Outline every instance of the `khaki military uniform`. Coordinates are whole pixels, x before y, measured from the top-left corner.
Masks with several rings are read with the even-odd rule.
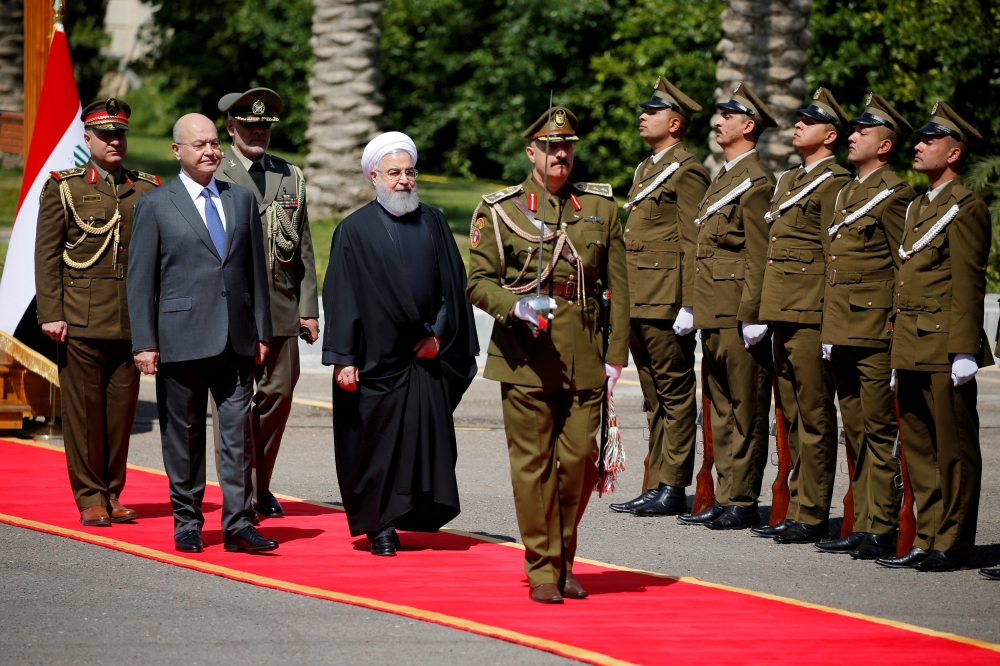
[[[133,210],[138,197],[159,185],[158,177],[140,172],[121,170],[117,190],[103,179],[93,161],[81,167],[52,173],[42,189],[36,233],[35,254],[35,281],[39,324],[62,321],[68,324],[67,343],[60,345],[58,357],[64,437],[71,486],[79,509],[109,505],[109,500],[119,498],[125,484],[128,446],[138,400],[139,373],[133,362],[126,290],[126,279]]]
[[[604,363],[626,365],[628,356],[629,291],[624,247],[616,202],[609,185],[568,183],[560,195],[542,198],[542,188],[530,177],[522,184],[485,197],[473,216],[468,294],[471,302],[495,318],[484,377],[501,382],[501,393],[518,524],[525,547],[525,570],[532,588],[547,583],[559,583],[572,564],[576,549],[576,530],[594,488],[597,474],[598,439],[605,382]],[[547,330],[534,337],[528,324],[511,316],[517,300],[534,294],[534,288],[521,295],[503,287],[530,283],[537,274],[537,245],[523,236],[538,238],[539,230],[526,215],[541,218],[543,209],[547,229],[564,231],[567,241],[541,293],[553,294],[558,306]],[[603,289],[611,290],[611,333],[606,355],[597,293]],[[554,239],[546,242],[543,268],[548,264],[554,249]],[[532,213],[525,203],[535,195],[539,213]]]
[[[250,189],[257,199],[267,249],[273,338],[265,363],[256,367],[257,384],[251,410],[253,449],[253,480],[255,492],[270,492],[270,483],[282,438],[291,409],[294,389],[300,374],[298,339],[301,318],[318,318],[317,278],[307,210],[305,188],[301,171],[284,159],[268,154],[264,155],[265,192],[260,191],[234,148],[230,146],[215,177]],[[217,419],[214,419],[217,463],[219,441]]]
[[[789,447],[793,465],[789,486],[791,498],[787,518],[808,525],[819,525],[827,521],[835,479],[837,450],[837,422],[832,374],[828,363],[823,360],[820,338],[825,280],[824,236],[823,213],[832,209],[837,194],[849,179],[849,173],[830,156],[808,170],[803,166],[783,173],[778,179],[770,206],[770,239],[759,317],[773,325],[777,385],[788,430]]]
[[[841,223],[885,192],[893,191],[864,215],[837,229],[829,238],[827,280],[825,292],[822,343],[833,345],[831,363],[844,428],[857,460],[853,482],[855,510],[854,531],[888,535],[897,527],[899,496],[893,480],[899,472],[899,462],[891,455],[897,431],[893,394],[890,389],[891,367],[889,353],[894,276],[900,261],[896,251],[901,241],[906,207],[915,194],[912,188],[886,165],[868,174],[863,182],[855,178],[838,193],[832,215],[825,220],[828,227]]]
[[[896,368],[902,440],[917,512],[917,537],[914,545],[928,551],[937,550],[960,556],[971,555],[975,541],[982,470],[975,378],[956,388],[949,375],[954,354],[974,354],[980,367],[994,364],[983,328],[986,261],[990,250],[991,228],[989,212],[984,202],[966,187],[961,178],[955,178],[930,200],[926,194],[914,200],[906,214],[902,248],[907,251],[956,205],[959,211],[938,235],[902,263],[899,269],[894,332],[892,338],[892,368]]]
[[[765,342],[746,350],[737,322],[759,323],[762,285],[769,244],[768,228],[763,216],[768,212],[775,179],[756,151],[751,151],[717,175],[698,210],[699,226],[694,283],[694,325],[702,331],[703,361],[712,406],[711,419],[717,476],[716,501],[723,506],[754,507],[759,496],[764,468],[767,460],[768,424],[773,367],[771,346]],[[719,208],[720,203],[742,188],[743,192]]]
[[[686,336],[675,336],[672,325],[681,307],[694,305],[694,258],[698,232],[693,222],[711,179],[707,171],[681,142],[667,149],[655,163],[650,156],[638,166],[628,197],[630,202],[668,170],[672,171],[657,188],[635,204],[629,215],[624,236],[627,254],[631,316],[629,346],[636,364],[644,397],[649,405],[649,481],[646,489],[656,489],[662,484],[684,488],[691,484],[694,464],[697,414],[694,363],[696,340],[693,333]]]

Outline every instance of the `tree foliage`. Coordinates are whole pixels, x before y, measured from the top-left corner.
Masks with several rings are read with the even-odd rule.
[[[200,0],[142,0],[155,10],[146,37],[153,47],[143,67],[145,73],[156,73],[165,86],[175,93],[178,113],[199,112],[219,121],[220,127],[224,119],[217,109],[218,98],[229,92],[239,92],[258,86],[272,88],[281,96],[284,106],[280,123],[274,127],[273,144],[277,147],[295,149],[305,144],[304,134],[308,125],[308,77],[312,62],[309,40],[311,36],[312,4],[310,0],[217,0],[211,3]]]
[[[100,52],[110,43],[110,35],[105,31],[104,22],[108,0],[77,0],[66,4],[64,24],[81,102],[85,106],[96,99],[104,74],[114,69],[116,65],[115,59]]]

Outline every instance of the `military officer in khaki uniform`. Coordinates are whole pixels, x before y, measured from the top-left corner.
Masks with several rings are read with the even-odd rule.
[[[924,571],[950,571],[966,567],[975,543],[982,470],[975,375],[979,367],[994,364],[983,327],[984,321],[985,268],[991,244],[991,223],[988,208],[964,183],[959,174],[973,144],[982,138],[979,132],[942,101],[934,105],[929,122],[917,131],[921,141],[915,146],[914,170],[928,175],[930,190],[913,200],[906,211],[905,230],[896,255],[903,261],[898,273],[895,320],[891,346],[892,367],[896,370],[902,444],[916,505],[917,533],[913,549],[902,557],[885,557],[877,562],[892,567],[911,566]]]
[[[625,232],[628,265],[631,325],[629,344],[649,411],[649,482],[640,496],[628,502],[611,505],[611,510],[645,516],[681,515],[687,511],[685,488],[692,483],[695,451],[697,406],[694,356],[696,343],[693,327],[693,269],[697,230],[693,222],[711,179],[707,171],[685,147],[684,136],[692,117],[703,108],[662,76],[656,82],[651,98],[641,103],[639,132],[654,153],[638,165],[625,207],[630,212]]]
[[[280,97],[268,88],[255,88],[243,93],[229,93],[219,100],[218,109],[227,114],[226,126],[233,143],[224,155],[216,177],[248,188],[256,196],[265,238],[270,279],[271,316],[274,338],[264,364],[257,366],[257,384],[251,410],[253,449],[253,478],[258,516],[281,517],[284,509],[270,491],[271,478],[292,403],[293,392],[300,373],[298,338],[300,332],[310,345],[318,339],[318,314],[317,279],[307,211],[304,179],[299,168],[283,159],[266,153],[270,141],[271,129],[283,107]],[[216,425],[216,453],[218,457],[218,434]]]
[[[776,124],[770,112],[749,86],[740,82],[729,101],[717,104],[720,115],[715,123],[716,139],[727,160],[701,202],[695,223],[698,229],[694,283],[694,326],[700,329],[707,387],[703,387],[712,401],[711,419],[717,472],[716,503],[698,514],[681,516],[678,520],[687,524],[703,524],[713,529],[743,529],[759,524],[757,500],[767,459],[768,427],[773,365],[769,332],[760,315],[760,301],[769,237],[764,215],[768,212],[775,179],[754,148],[762,132]]]
[[[856,457],[853,491],[855,510],[854,532],[843,538],[815,545],[820,552],[847,553],[858,559],[876,559],[894,550],[893,534],[897,526],[900,499],[893,480],[899,472],[898,460],[892,455],[897,428],[893,395],[890,387],[891,371],[889,348],[894,278],[900,262],[897,250],[902,238],[904,211],[915,193],[911,187],[891,169],[889,164],[902,139],[913,131],[908,122],[882,97],[871,92],[862,115],[851,120],[854,130],[849,139],[849,160],[857,169],[857,176],[839,191],[832,214],[826,221],[829,243],[822,337],[825,356],[830,357],[844,430]]]
[[[578,526],[596,483],[599,435],[606,382],[610,391],[628,357],[629,294],[625,252],[616,201],[608,184],[570,183],[578,125],[576,117],[564,107],[553,107],[523,134],[529,142],[526,153],[534,168],[524,183],[486,196],[473,215],[468,295],[472,303],[495,318],[484,377],[501,382],[501,394],[518,525],[525,548],[525,569],[531,589],[530,598],[542,603],[562,603],[563,597],[582,598],[587,595],[572,573]],[[599,296],[610,289],[610,338],[606,353]],[[538,272],[540,224],[544,222],[541,302],[534,298]]]
[[[35,281],[38,319],[44,333],[57,342],[64,439],[70,481],[83,526],[107,526],[136,519],[136,512],[123,506],[120,499],[125,484],[128,446],[138,400],[139,373],[132,360],[131,334],[126,295],[126,273],[133,209],[138,197],[161,184],[156,176],[123,168],[127,148],[127,133],[131,108],[125,103],[112,98],[90,104],[82,111],[86,143],[92,158],[82,167],[53,172],[42,188],[35,246]]]
[[[818,87],[808,107],[799,110],[792,145],[802,153],[803,164],[779,175],[765,220],[771,227],[759,317],[773,326],[776,380],[788,431],[789,448],[793,466],[789,481],[790,501],[785,520],[773,526],[751,528],[755,536],[776,537],[779,543],[815,542],[818,532],[825,532],[832,497],[837,455],[837,424],[833,379],[828,362],[823,359],[820,337],[825,277],[824,237],[827,233],[823,221],[834,205],[835,196],[850,179],[849,172],[835,162],[837,140],[848,136],[849,118],[828,90]]]

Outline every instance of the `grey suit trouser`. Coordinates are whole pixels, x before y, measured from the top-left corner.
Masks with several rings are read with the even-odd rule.
[[[156,376],[157,397],[164,465],[168,476],[176,534],[188,530],[201,530],[204,520],[202,509],[206,480],[206,403],[210,392],[217,406],[220,434],[219,479],[223,497],[222,516],[222,537],[228,537],[253,524],[251,469],[252,450],[251,441],[250,408],[254,389],[254,358],[235,355],[228,343],[224,353],[211,358],[172,363],[161,363]]]

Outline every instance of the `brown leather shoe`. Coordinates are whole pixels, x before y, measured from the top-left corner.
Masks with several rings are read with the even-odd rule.
[[[107,527],[111,527],[111,520],[104,506],[92,506],[81,511],[80,524],[86,526]]]
[[[562,594],[565,598],[576,599],[584,599],[590,594],[583,589],[579,582],[571,571],[566,572],[565,582],[562,588]]]
[[[136,512],[123,506],[119,500],[115,499],[110,499],[111,510],[110,513],[110,519],[112,523],[123,523],[132,521],[137,518]]]
[[[552,583],[546,583],[531,589],[529,596],[531,600],[539,603],[554,604],[563,604],[563,598],[559,591],[558,586]]]

